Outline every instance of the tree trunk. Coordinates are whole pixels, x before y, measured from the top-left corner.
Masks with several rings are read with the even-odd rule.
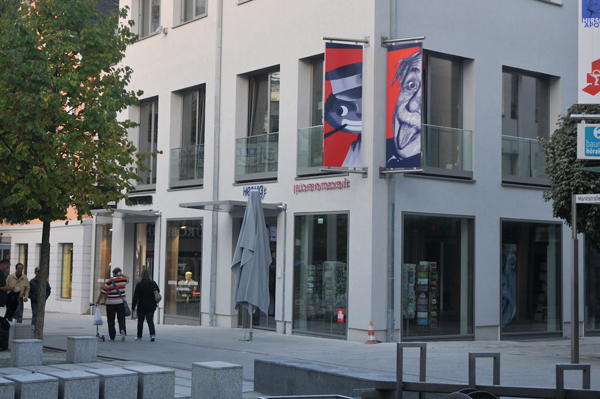
[[[50,241],[50,222],[44,220],[43,225],[42,236],[40,268],[40,280],[38,296],[36,322],[34,332],[34,338],[41,340],[43,339],[43,332],[45,316],[46,293],[47,289],[47,282],[49,274],[49,263]]]

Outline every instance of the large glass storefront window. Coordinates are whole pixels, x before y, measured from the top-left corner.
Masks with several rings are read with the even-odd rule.
[[[402,290],[402,307],[403,319],[402,338],[442,336],[464,336],[473,334],[473,276],[474,242],[474,219],[451,217],[412,215],[404,215],[403,245]]]
[[[549,332],[556,333],[561,332],[561,246],[561,226],[556,224],[536,223],[521,221],[510,221],[504,220],[502,224],[501,299],[501,315],[502,335],[508,335]]]
[[[113,232],[112,224],[103,224],[105,225],[97,224],[96,229],[95,256],[94,276],[96,284],[93,285],[93,299],[97,298],[106,280],[112,276],[111,272],[112,252],[112,230]]]
[[[585,241],[585,272],[584,276],[585,280],[585,327],[586,335],[600,335],[600,249],[596,248],[587,238]]]
[[[164,301],[165,321],[171,323],[200,325],[200,321],[202,252],[202,220],[173,220],[167,222],[166,269],[166,275],[167,285],[164,291]]]
[[[299,215],[295,216],[294,255],[294,293],[293,326],[294,331],[345,337],[347,332],[347,324],[348,310],[347,306],[348,268],[348,214],[319,214],[317,215]]]

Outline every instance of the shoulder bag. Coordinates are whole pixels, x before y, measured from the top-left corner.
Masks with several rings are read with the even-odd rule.
[[[117,285],[115,283],[113,278],[111,281],[116,290],[123,302],[125,312],[125,316],[127,317],[131,315],[131,311],[126,299],[124,299]]]
[[[154,298],[156,303],[159,303],[162,299],[162,297],[158,290],[158,287],[155,282],[154,294]]]

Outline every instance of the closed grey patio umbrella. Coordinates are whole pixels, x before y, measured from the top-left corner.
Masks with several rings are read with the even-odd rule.
[[[252,314],[255,307],[267,313],[270,300],[268,284],[269,266],[272,261],[269,244],[269,238],[260,196],[258,190],[251,190],[239,236],[232,262],[232,271],[235,277],[234,300],[237,304],[241,304],[248,307],[250,318],[250,329],[249,340],[252,341]]]

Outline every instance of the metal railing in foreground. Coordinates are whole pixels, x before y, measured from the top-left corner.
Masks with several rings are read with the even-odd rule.
[[[482,352],[469,352],[469,363],[468,370],[469,380],[468,384],[426,382],[426,343],[408,342],[410,343],[397,343],[396,386],[383,388],[395,389],[395,399],[401,399],[404,391],[409,392],[419,392],[419,399],[424,399],[426,393],[433,393],[450,394],[466,388],[471,388],[490,393],[498,397],[553,399],[600,399],[600,391],[590,389],[591,383],[591,366],[587,364],[556,364],[556,384],[555,388],[545,387],[533,387],[500,385],[500,353]],[[420,348],[419,371],[419,382],[414,382],[403,381],[403,360],[404,348]],[[493,385],[476,384],[476,358],[493,358]],[[564,387],[564,373],[568,370],[582,371],[582,389],[568,389]]]

